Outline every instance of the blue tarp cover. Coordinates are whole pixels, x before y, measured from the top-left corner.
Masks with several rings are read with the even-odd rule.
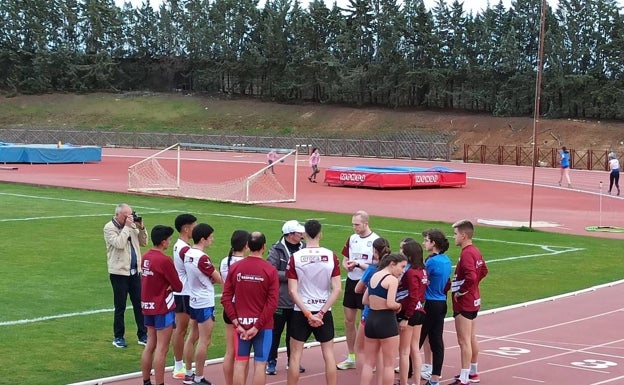
[[[31,144],[17,145],[9,143],[0,142],[0,163],[74,163],[97,162],[101,161],[101,147],[95,146],[75,146],[69,143],[63,144],[59,148],[57,144]]]

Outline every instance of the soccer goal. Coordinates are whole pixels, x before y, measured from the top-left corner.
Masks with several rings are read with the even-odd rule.
[[[296,202],[298,149],[277,149],[246,147],[241,145],[223,146],[188,143],[177,143],[154,154],[128,167],[128,191],[141,193],[250,204],[288,202]],[[270,166],[266,160],[266,154],[272,150],[277,153],[277,160]]]

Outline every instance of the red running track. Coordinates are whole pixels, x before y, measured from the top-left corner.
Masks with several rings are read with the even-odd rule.
[[[573,384],[586,385],[624,384],[624,338],[619,327],[624,319],[624,308],[621,299],[624,294],[624,280],[616,283],[586,290],[581,292],[489,312],[482,312],[478,318],[477,331],[480,349],[479,368],[481,384],[504,385],[548,384],[553,385]],[[445,359],[442,373],[443,379],[442,384],[448,384],[454,375],[459,373],[459,351],[452,321],[445,324]],[[317,385],[324,382],[324,368],[320,347],[312,347],[304,351],[302,363],[307,370],[300,378],[299,385]],[[106,384],[127,385],[140,383],[140,373],[132,373],[121,377],[89,381],[80,384]],[[278,359],[278,375],[267,377],[267,385],[286,385],[285,358],[283,352]],[[360,370],[338,371],[338,385],[360,385]],[[214,384],[224,384],[221,364],[211,364],[205,371],[206,377]],[[337,342],[335,346],[337,360],[342,360],[347,354],[346,342]],[[167,384],[182,384],[182,380],[173,380],[169,371],[166,376]],[[419,385],[424,381],[413,381]]]
[[[407,160],[322,157],[320,181],[325,168],[332,166],[351,167],[357,165],[427,167],[440,164],[467,171],[468,181],[465,187],[404,190],[380,190],[363,188],[329,187],[321,183],[308,183],[307,176],[310,170],[305,159],[299,158],[297,202],[274,206],[348,213],[364,209],[374,216],[453,222],[463,218],[476,222],[480,219],[492,219],[502,221],[528,222],[531,214],[531,191],[532,169],[525,167],[419,161]],[[624,197],[607,196],[608,172],[571,170],[573,189],[558,187],[559,169],[537,168],[535,174],[532,216],[534,227],[539,228],[541,223],[553,223],[559,226],[541,228],[547,231],[621,239],[623,234],[587,232],[586,226],[606,225],[624,227]],[[0,170],[0,181],[26,183],[120,192],[127,192],[127,167],[157,151],[104,148],[102,162],[85,164],[11,165],[19,170]],[[197,160],[184,169],[192,173],[191,166],[208,170],[201,175],[219,180],[230,180],[234,169],[243,170],[255,165],[259,169],[265,162],[265,154],[194,152],[187,155]],[[282,168],[293,166],[289,163],[276,165],[277,174],[285,179],[288,172]],[[230,176],[218,175],[227,171]],[[604,181],[601,195],[600,181]],[[374,217],[371,224],[374,228]]]

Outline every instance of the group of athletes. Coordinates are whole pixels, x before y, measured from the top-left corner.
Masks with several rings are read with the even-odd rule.
[[[141,361],[144,385],[151,385],[151,370],[157,385],[164,384],[166,354],[172,340],[174,357],[173,377],[188,385],[212,383],[204,376],[204,365],[215,322],[215,284],[224,284],[221,298],[226,343],[223,368],[226,385],[243,385],[247,383],[251,351],[254,359],[253,385],[266,384],[266,375],[276,374],[278,349],[282,333],[286,328],[287,366],[287,384],[294,385],[305,370],[300,363],[304,344],[312,334],[320,344],[325,366],[325,380],[328,385],[337,385],[337,370],[354,369],[361,364],[361,384],[370,384],[377,370],[377,384],[390,385],[395,383],[394,372],[399,372],[399,383],[405,385],[415,372],[435,385],[440,381],[444,355],[443,330],[447,307],[447,291],[451,291],[454,317],[461,357],[461,369],[453,385],[480,381],[477,369],[478,349],[474,322],[480,307],[479,283],[487,274],[487,267],[479,251],[472,243],[474,229],[471,222],[464,220],[453,225],[455,243],[462,250],[452,278],[450,258],[445,254],[450,244],[442,231],[435,229],[424,230],[422,245],[412,238],[403,238],[398,252],[392,253],[389,242],[370,230],[368,213],[359,210],[352,218],[354,234],[349,237],[342,251],[342,264],[334,252],[321,246],[322,226],[318,220],[308,220],[302,225],[294,219],[283,224],[281,239],[267,250],[266,239],[263,233],[237,230],[232,233],[230,252],[217,269],[205,251],[212,243],[214,229],[191,214],[181,214],[174,220],[179,236],[173,247],[173,259],[164,253],[172,241],[173,227],[156,225],[151,232],[153,247],[142,256],[142,283],[141,301],[148,337]],[[337,364],[334,353],[334,323],[331,308],[342,292],[341,267],[348,271],[343,300],[348,358]],[[421,347],[425,353],[425,364],[421,365]],[[356,322],[358,310],[362,310],[360,320]],[[428,257],[423,259],[423,245]],[[394,364],[398,354],[398,369]]]

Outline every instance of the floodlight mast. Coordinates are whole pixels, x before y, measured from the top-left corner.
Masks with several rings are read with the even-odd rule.
[[[538,160],[537,157],[537,136],[539,125],[541,90],[544,55],[544,51],[546,8],[547,5],[546,0],[541,0],[541,18],[539,35],[538,56],[538,64],[536,80],[535,93],[534,119],[533,124],[533,146],[532,169],[531,191],[530,200],[530,205],[529,228],[532,229],[535,182],[536,164]]]

